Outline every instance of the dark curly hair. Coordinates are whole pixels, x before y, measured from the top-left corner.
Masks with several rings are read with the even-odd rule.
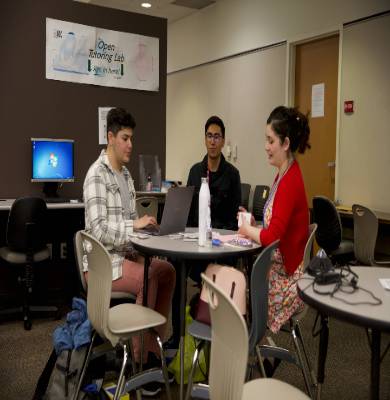
[[[123,108],[113,108],[108,112],[107,117],[107,134],[110,130],[115,136],[121,129],[128,128],[134,129],[136,125],[135,120],[132,115]]]
[[[269,124],[282,143],[285,141],[286,137],[288,137],[290,141],[290,148],[292,153],[298,152],[303,154],[307,148],[310,149],[311,147],[309,143],[310,129],[307,116],[303,114],[296,108],[291,108],[283,106],[277,106],[271,113],[267,120],[267,124]]]

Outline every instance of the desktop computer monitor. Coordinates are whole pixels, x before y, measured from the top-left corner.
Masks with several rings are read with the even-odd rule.
[[[58,193],[56,193],[59,182],[74,182],[74,141],[69,139],[31,138],[32,160],[32,171],[31,182],[44,182],[44,193],[49,197],[56,197]]]

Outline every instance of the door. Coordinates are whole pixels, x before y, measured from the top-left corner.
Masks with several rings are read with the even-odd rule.
[[[333,200],[335,188],[336,129],[337,117],[337,96],[339,37],[336,35],[304,43],[296,46],[295,85],[295,106],[305,114],[309,112],[309,120],[311,132],[310,139],[311,149],[307,150],[304,155],[297,155],[303,174],[308,202],[310,207],[312,206],[312,198],[316,195],[323,195]],[[324,117],[311,117],[312,85],[324,83]]]

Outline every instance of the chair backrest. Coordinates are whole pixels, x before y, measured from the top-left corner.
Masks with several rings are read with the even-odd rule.
[[[279,245],[279,240],[277,240],[266,247],[256,259],[252,268],[250,283],[250,292],[251,304],[252,320],[249,337],[249,353],[252,353],[255,348],[256,344],[258,344],[266,332],[268,319],[268,302],[269,280],[269,271],[271,267],[274,251]]]
[[[363,206],[355,204],[352,207],[354,226],[354,254],[356,259],[363,265],[375,265],[375,248],[378,230],[378,218],[371,210]]]
[[[342,238],[342,227],[339,214],[333,202],[324,196],[315,196],[313,199],[313,216],[314,222],[318,225],[315,236],[318,244],[328,254],[339,248]]]
[[[243,206],[247,211],[249,208],[249,200],[251,185],[247,183],[241,183],[241,206]]]
[[[248,334],[245,322],[238,309],[224,292],[219,289],[208,277],[202,274],[202,278],[205,286],[208,292],[209,304],[212,326],[212,342],[210,358],[210,370],[209,374],[210,400],[217,400],[222,399],[227,400],[234,400],[241,399],[242,395],[248,357]]]
[[[83,257],[84,253],[83,244],[83,240],[81,234],[82,231],[77,231],[74,236],[74,248],[75,256],[79,274],[79,281],[85,295],[87,292],[87,283],[84,275],[83,266]]]
[[[29,251],[34,252],[41,250],[46,247],[47,229],[47,207],[45,202],[42,198],[34,197],[23,197],[15,200],[11,208],[8,220],[7,229],[7,245],[12,250],[25,253]]]
[[[313,244],[314,239],[317,228],[317,225],[318,224],[314,223],[309,225],[309,236],[307,241],[306,244],[304,252],[304,271],[306,271],[311,259],[311,255]]]
[[[92,236],[84,231],[80,232],[86,254],[88,263],[88,280],[87,305],[88,317],[93,327],[101,337],[107,339],[115,346],[118,339],[108,331],[108,316],[110,304],[112,281],[112,267],[110,255],[102,244]]]
[[[269,186],[261,185],[256,185],[253,198],[252,211],[252,213],[256,221],[262,221],[263,219],[263,213],[264,207],[269,195],[269,190],[270,190]]]
[[[158,208],[158,199],[155,197],[141,197],[136,199],[136,203],[137,211],[138,215],[140,218],[146,214],[153,217],[157,218]]]

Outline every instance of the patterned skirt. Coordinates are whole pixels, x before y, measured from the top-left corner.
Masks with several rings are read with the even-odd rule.
[[[273,264],[272,264],[269,277],[269,297],[268,320],[268,325],[273,333],[277,333],[284,324],[289,320],[291,316],[303,309],[304,304],[298,295],[297,288],[297,282],[303,273],[303,261],[298,267],[292,275],[288,275],[285,270],[283,258],[278,248],[274,254]]]

